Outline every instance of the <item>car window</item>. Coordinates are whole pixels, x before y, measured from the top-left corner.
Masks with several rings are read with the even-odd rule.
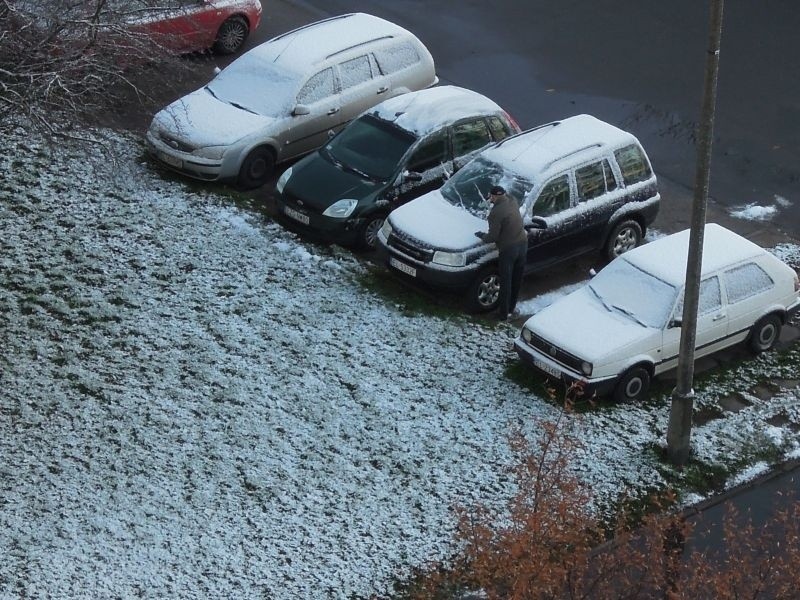
[[[339,65],[342,89],[346,89],[368,81],[372,78],[372,74],[369,57],[366,55],[350,60],[344,62]]]
[[[374,55],[383,74],[390,74],[420,62],[420,57],[415,47],[409,42],[401,42],[375,51]]]
[[[721,290],[719,276],[713,276],[701,281],[698,302],[698,315],[704,315],[719,309],[721,306]],[[674,318],[681,319],[683,312],[684,296],[682,291],[674,312]]]
[[[380,180],[386,180],[396,171],[399,162],[416,140],[415,136],[406,131],[372,115],[365,114],[350,123],[322,149],[322,156],[336,164]]]
[[[311,104],[317,102],[334,94],[335,90],[334,76],[332,68],[328,68],[311,77],[299,92],[297,99],[299,104]]]
[[[622,316],[627,316],[645,326],[660,328],[666,324],[678,293],[677,288],[629,263],[623,255],[599,271],[587,286],[594,294],[603,307],[610,312],[616,312]]]
[[[758,265],[754,263],[747,263],[747,264],[736,267],[725,272],[725,276],[728,298],[728,303],[734,303],[755,295],[771,288],[774,284],[772,278]]]
[[[603,160],[575,170],[579,201],[585,201],[602,195],[609,191],[616,189],[617,183],[608,160]]]
[[[445,130],[435,133],[424,140],[413,153],[409,159],[407,165],[408,170],[416,172],[423,172],[440,165],[449,160],[447,144],[447,138]]]
[[[456,157],[465,155],[484,147],[492,141],[487,125],[483,119],[478,119],[458,124],[453,127],[453,152]]]
[[[488,119],[489,126],[495,141],[499,141],[509,136],[511,131],[507,124],[503,120],[495,116],[493,116]]]
[[[479,155],[454,174],[444,185],[440,191],[443,197],[454,206],[460,207],[480,218],[485,218],[489,207],[487,197],[489,189],[494,185],[500,185],[505,188],[507,195],[521,206],[533,187],[533,183],[525,177],[511,171],[504,165],[499,164]]]
[[[642,150],[637,144],[633,144],[616,151],[615,152],[615,157],[620,168],[624,183],[629,185],[649,179],[652,174],[650,167]]]
[[[570,207],[570,190],[568,176],[563,175],[556,178],[545,185],[534,204],[532,210],[532,215],[544,217],[552,215]]]

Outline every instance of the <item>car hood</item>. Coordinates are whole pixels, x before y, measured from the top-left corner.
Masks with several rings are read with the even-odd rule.
[[[634,346],[641,346],[641,351],[654,345],[660,338],[661,330],[641,325],[613,308],[610,312],[594,295],[588,287],[584,287],[558,300],[533,316],[524,325],[547,341],[580,358],[591,362],[596,365],[603,363],[607,356],[618,354],[621,350]]]
[[[321,156],[318,151],[301,160],[292,169],[292,175],[285,187],[284,193],[289,194],[301,200],[310,207],[323,211],[335,202],[341,199],[349,198],[360,200],[383,188],[384,183],[366,179],[362,176],[335,165]]]
[[[482,243],[474,234],[478,231],[487,231],[487,221],[476,216],[459,207],[454,206],[442,197],[441,193],[437,190],[424,195],[394,210],[389,217],[391,226],[432,247],[447,250],[462,251]]]
[[[154,118],[152,127],[157,128],[184,142],[196,147],[231,145],[240,139],[252,133],[267,128],[278,119],[253,113],[217,99],[204,87],[194,92],[177,100],[158,113]]]

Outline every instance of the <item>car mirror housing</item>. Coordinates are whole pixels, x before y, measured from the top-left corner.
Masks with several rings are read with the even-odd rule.
[[[530,224],[525,225],[525,229],[529,231],[534,230],[543,229],[547,229],[547,223],[543,218],[534,216],[536,217],[532,217]]]
[[[302,104],[298,104],[293,109],[291,114],[294,116],[299,116],[306,115],[310,114],[310,110],[308,106]]]
[[[668,325],[668,328],[678,328],[682,327],[682,319],[678,318],[671,320]]]

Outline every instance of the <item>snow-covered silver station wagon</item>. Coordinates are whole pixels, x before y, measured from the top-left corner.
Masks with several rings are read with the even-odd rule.
[[[313,23],[276,37],[248,51],[224,69],[207,85],[177,100],[156,114],[146,135],[149,150],[162,164],[197,179],[233,181],[246,188],[259,187],[272,175],[275,164],[309,153],[328,141],[330,132],[337,132],[362,112],[388,98],[429,87],[438,82],[432,57],[420,40],[410,32],[386,20],[363,13],[352,13]]]
[[[646,395],[652,377],[676,367],[678,362],[689,234],[687,230],[657,240],[621,255],[604,268],[584,287],[558,300],[528,319],[514,343],[520,357],[545,375],[569,384],[576,381],[584,382],[587,394],[611,395],[618,401],[639,400]],[[705,229],[696,339],[696,359],[745,340],[756,353],[771,349],[779,337],[781,328],[800,308],[800,284],[797,273],[771,253],[746,239],[716,224],[708,224]]]

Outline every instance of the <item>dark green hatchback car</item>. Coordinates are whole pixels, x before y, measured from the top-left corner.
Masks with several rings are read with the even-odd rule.
[[[519,127],[498,105],[481,94],[454,86],[442,86],[405,94],[385,101],[358,117],[323,147],[286,170],[277,182],[277,204],[284,223],[293,229],[307,232],[344,245],[373,248],[385,217],[396,207],[440,186],[456,171],[483,149],[519,131]]]

